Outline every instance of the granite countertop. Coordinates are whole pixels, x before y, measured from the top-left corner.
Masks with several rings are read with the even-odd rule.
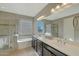
[[[70,56],[79,56],[79,46],[73,45],[75,44],[70,44],[68,43],[64,44],[61,42],[57,42],[56,38],[49,39],[44,37],[37,36],[33,36],[35,37],[41,41],[47,44],[52,47],[53,47],[58,50]]]

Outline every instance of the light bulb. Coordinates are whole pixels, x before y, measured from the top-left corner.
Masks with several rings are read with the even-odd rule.
[[[61,7],[58,5],[57,4],[56,9],[59,9]]]
[[[52,7],[51,12],[54,12],[56,10],[53,8]]]
[[[62,6],[67,5],[67,3],[62,3]]]
[[[43,16],[39,16],[41,17],[37,18],[37,20],[40,20],[45,17]]]

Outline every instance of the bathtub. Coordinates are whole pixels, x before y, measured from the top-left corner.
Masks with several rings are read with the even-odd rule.
[[[17,40],[18,45],[18,49],[23,49],[24,48],[31,47],[31,44],[32,38],[24,38],[26,39],[21,39]]]

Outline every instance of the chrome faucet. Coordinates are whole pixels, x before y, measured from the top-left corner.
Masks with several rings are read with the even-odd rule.
[[[63,44],[64,46],[67,42],[65,41],[68,39],[64,38],[66,39],[62,39],[58,38],[57,41],[57,42]]]
[[[62,40],[58,38],[57,40],[58,44],[59,42],[62,43]]]

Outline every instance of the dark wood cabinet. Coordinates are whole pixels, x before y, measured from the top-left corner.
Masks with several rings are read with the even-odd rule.
[[[38,39],[34,37],[32,37],[32,47],[35,49],[39,56],[67,56],[67,55],[56,49],[46,44]]]
[[[51,50],[48,50],[48,49],[44,47],[43,50],[43,56],[56,56],[49,51]]]
[[[36,38],[34,37],[32,37],[32,47],[35,49],[39,56],[42,56],[42,52],[43,50],[42,49],[43,45],[42,47],[42,42]]]
[[[37,39],[34,37],[32,37],[32,46],[37,52]]]
[[[67,56],[67,55],[54,48],[44,43],[43,44],[43,48],[48,51],[50,52],[48,53],[44,51],[43,53],[45,53],[42,55],[47,54],[53,56]]]
[[[37,52],[39,56],[42,56],[42,49],[43,45],[42,47],[42,42],[39,40],[37,40]]]

